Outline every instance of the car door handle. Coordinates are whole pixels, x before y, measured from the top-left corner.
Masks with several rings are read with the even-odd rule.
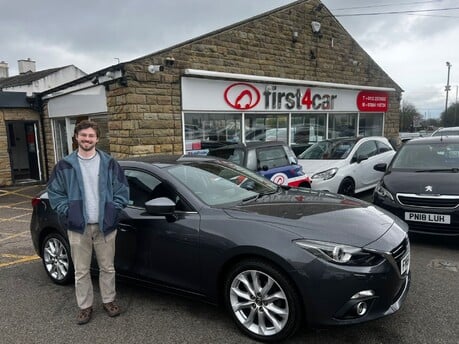
[[[119,223],[118,225],[118,229],[123,232],[129,231],[133,231],[137,229],[133,226],[128,224]]]

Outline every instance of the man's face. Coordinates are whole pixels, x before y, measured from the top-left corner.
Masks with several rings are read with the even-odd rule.
[[[94,149],[99,140],[97,136],[96,131],[92,128],[88,128],[86,129],[80,130],[78,134],[75,135],[75,138],[78,144],[79,148],[85,151],[90,151]]]

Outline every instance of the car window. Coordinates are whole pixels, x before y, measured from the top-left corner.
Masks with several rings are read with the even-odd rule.
[[[391,147],[384,143],[379,141],[375,141],[378,147],[378,154],[383,153],[389,151],[393,151],[393,149]]]
[[[283,166],[290,165],[289,159],[283,147],[284,146],[275,146],[273,147],[265,147],[257,149],[257,161],[259,170],[264,169],[271,169],[277,167]]]
[[[140,207],[144,207],[145,202],[146,202],[154,197],[151,197],[156,186],[157,186],[162,182],[156,178],[149,174],[136,170],[125,170],[125,174],[129,185],[129,205]]]
[[[225,149],[221,149],[211,150],[209,151],[209,155],[215,156],[221,158],[226,159],[239,165],[243,165],[244,161],[244,152],[242,149],[234,148],[229,148]]]
[[[126,169],[125,172],[129,187],[129,205],[144,208],[146,202],[152,199],[162,197],[167,197],[176,203],[176,210],[189,210],[189,208],[169,185],[150,174],[143,171]]]
[[[377,154],[378,149],[376,145],[375,141],[371,140],[363,143],[362,144],[357,150],[355,154],[354,153],[354,158],[359,158],[357,157],[361,156],[371,157]]]

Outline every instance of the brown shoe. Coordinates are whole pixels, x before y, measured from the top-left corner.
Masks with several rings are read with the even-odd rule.
[[[84,309],[80,309],[77,316],[77,322],[80,326],[89,322],[91,318],[93,310],[92,306]]]
[[[105,303],[103,303],[103,307],[104,309],[110,317],[114,317],[119,315],[121,312],[120,308],[116,303],[114,300],[113,302]]]

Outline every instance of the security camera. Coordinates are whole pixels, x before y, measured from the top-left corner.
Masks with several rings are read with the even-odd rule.
[[[156,73],[157,72],[162,71],[164,70],[164,66],[162,65],[149,65],[148,68],[148,72],[152,74]]]
[[[168,66],[173,66],[175,62],[175,58],[173,57],[166,57],[164,63],[165,61],[165,65]]]

